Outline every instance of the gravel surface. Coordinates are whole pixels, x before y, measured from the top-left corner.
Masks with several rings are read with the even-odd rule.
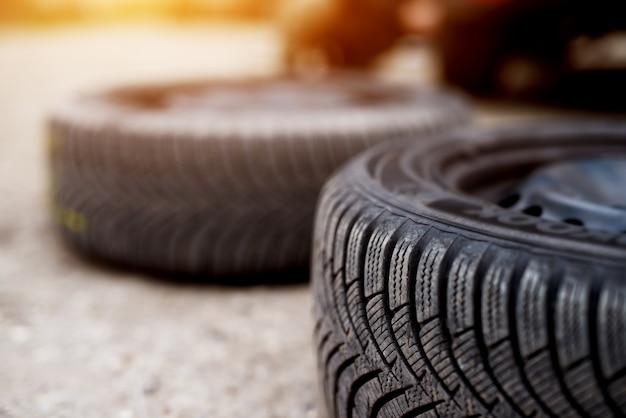
[[[311,303],[307,285],[242,287],[236,288],[207,285],[182,285],[137,274],[118,271],[85,262],[61,246],[48,215],[44,118],[48,107],[58,99],[79,90],[96,89],[114,84],[201,77],[213,75],[234,76],[276,72],[280,42],[274,33],[263,27],[204,26],[182,27],[150,23],[132,26],[0,31],[0,249],[0,417],[100,417],[131,418],[164,417],[316,417],[316,388],[312,344]]]

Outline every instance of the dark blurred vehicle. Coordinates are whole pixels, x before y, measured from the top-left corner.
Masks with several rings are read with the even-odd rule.
[[[518,96],[553,95],[575,96],[610,93],[614,97],[615,89],[626,83],[626,1],[620,0],[476,0],[334,0],[299,0],[299,13],[293,14],[287,30],[287,61],[293,68],[299,57],[315,51],[328,66],[365,66],[403,34],[419,33],[434,44],[440,58],[444,80],[475,93]],[[575,95],[571,90],[573,84],[578,91]]]
[[[593,2],[578,0],[446,0],[445,23],[435,38],[441,58],[444,79],[473,92],[482,93],[496,93],[508,95],[563,94],[573,101],[578,96],[609,88],[622,88],[619,84],[626,84],[626,2],[618,0],[597,0]],[[584,90],[575,92],[571,88]]]
[[[366,67],[374,57],[391,46],[397,38],[405,32],[396,18],[396,7],[400,0],[285,0],[279,14],[279,20],[287,39],[286,54],[285,58],[289,67],[299,69],[303,67],[320,64],[336,67]]]

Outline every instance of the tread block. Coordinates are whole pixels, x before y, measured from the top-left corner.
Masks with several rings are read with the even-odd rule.
[[[406,228],[396,242],[391,257],[391,262],[389,266],[388,282],[389,296],[389,306],[392,311],[399,307],[410,303],[411,297],[409,293],[409,279],[416,266],[416,254],[420,241],[430,227],[423,226],[411,225],[411,228]]]
[[[524,369],[529,381],[537,395],[554,414],[559,417],[575,417],[579,415],[564,395],[562,391],[554,369],[552,366],[549,352],[546,349],[526,362]]]
[[[532,260],[527,266],[521,279],[516,300],[516,306],[515,311],[520,350],[522,356],[526,357],[546,347],[548,343],[548,333],[547,329],[548,325],[547,300],[548,282],[550,279],[550,268],[547,261]]]
[[[489,363],[494,374],[503,390],[523,412],[527,416],[545,416],[543,411],[532,397],[526,388],[523,382],[521,372],[513,354],[513,349],[511,343],[507,340],[497,346],[490,351],[489,356]]]
[[[375,225],[368,243],[365,255],[364,289],[365,298],[377,293],[383,292],[387,279],[391,262],[389,253],[395,244],[394,235],[398,232],[398,228],[405,222],[402,218],[396,217],[390,217]]]
[[[449,330],[450,334],[454,335],[474,326],[474,304],[473,300],[476,271],[480,262],[482,256],[487,248],[487,244],[477,243],[466,244],[455,253],[452,260],[447,279],[447,293],[446,297],[447,305],[447,310],[446,323]]]
[[[437,236],[430,240],[424,250],[419,256],[419,261],[415,279],[415,295],[417,320],[420,324],[430,320],[440,314],[439,307],[439,279],[442,269],[442,262],[447,251],[452,246],[455,236]]]
[[[606,378],[610,378],[616,373],[626,368],[626,289],[608,286],[603,288],[600,297],[598,311],[599,349],[600,353],[602,370]]]
[[[622,414],[626,415],[626,376],[622,376],[609,384],[608,390],[612,398],[616,403],[619,408]]]
[[[593,417],[597,417],[612,416],[612,412],[605,402],[598,386],[597,380],[595,378],[593,367],[589,361],[585,361],[576,367],[566,372],[564,376],[564,380],[570,392],[581,408]]]
[[[590,355],[589,334],[588,328],[589,300],[591,289],[591,280],[593,273],[590,268],[581,267],[575,271],[566,272],[565,277],[559,288],[555,310],[555,334],[558,345],[559,362],[564,369],[573,363]]]

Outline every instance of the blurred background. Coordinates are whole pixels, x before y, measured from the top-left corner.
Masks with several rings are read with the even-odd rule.
[[[429,47],[434,53],[432,63],[441,79],[473,93],[521,98],[560,97],[567,104],[585,105],[593,98],[599,106],[598,96],[608,93],[623,84],[626,67],[626,5],[617,0],[602,0],[593,3],[582,0],[364,0],[267,0],[262,2],[247,0],[4,0],[0,6],[0,26],[26,24],[32,26],[156,20],[183,23],[206,21],[238,21],[265,23],[277,30],[285,42],[283,61],[289,68],[300,69],[323,65],[334,67],[369,67],[386,52],[413,44]],[[569,92],[573,87],[585,94],[584,100]]]
[[[0,0],[0,208],[0,417],[312,417],[317,415],[315,370],[311,340],[310,298],[307,284],[237,288],[215,285],[180,285],[133,272],[120,271],[92,265],[71,254],[58,241],[48,213],[45,120],[49,107],[76,91],[97,90],[113,85],[217,77],[243,77],[274,74],[287,70],[322,74],[330,68],[363,68],[412,83],[445,82],[474,96],[479,123],[498,123],[513,120],[564,117],[625,117],[615,109],[624,105],[624,71],[626,60],[623,1],[425,0]]]
[[[618,0],[601,0],[593,3],[582,0],[402,0],[267,0],[262,2],[247,0],[4,0],[0,6],[0,26],[25,24],[35,28],[53,25],[108,23],[147,20],[184,24],[203,22],[242,22],[264,24],[276,31],[283,41],[281,62],[290,69],[309,71],[318,67],[375,67],[389,64],[389,51],[430,49],[430,70],[442,80],[475,94],[529,99],[559,99],[564,105],[592,106],[621,105],[611,98],[617,87],[622,93],[626,68],[626,4]]]
[[[247,19],[266,19],[272,15],[280,0],[269,0],[261,2],[249,0],[4,0],[0,6],[0,19],[5,22],[18,22],[35,24],[86,21],[90,22],[99,21],[130,20],[140,18],[160,18],[190,20],[188,19],[208,19],[224,18]]]

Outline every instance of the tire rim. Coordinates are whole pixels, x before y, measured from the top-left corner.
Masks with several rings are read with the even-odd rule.
[[[626,232],[626,195],[623,188],[626,183],[626,158],[591,158],[593,159],[576,160],[546,165],[533,172],[520,183],[516,189],[498,201],[499,206],[546,219],[615,232]]]

